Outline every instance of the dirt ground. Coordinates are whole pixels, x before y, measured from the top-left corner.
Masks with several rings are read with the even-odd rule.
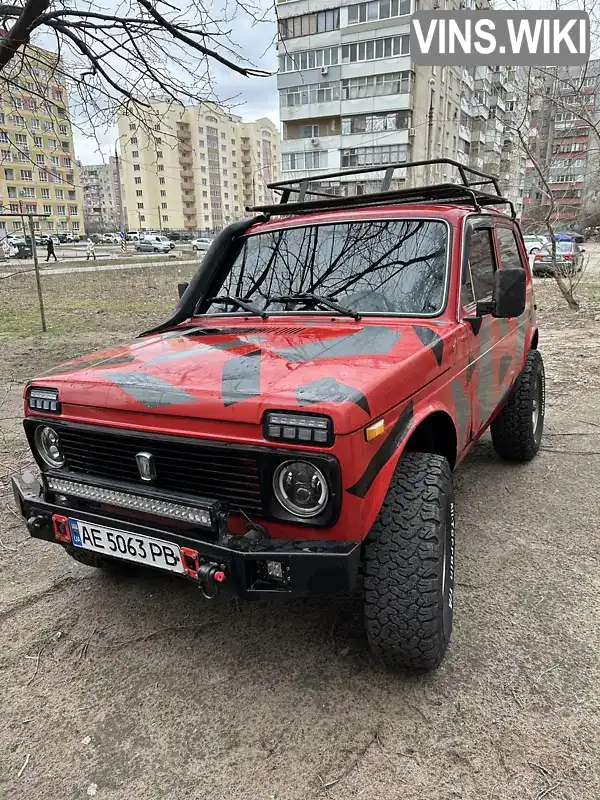
[[[600,795],[600,574],[598,552],[600,441],[600,282],[592,273],[581,292],[585,302],[578,315],[566,311],[551,280],[537,282],[542,350],[547,368],[547,425],[541,454],[528,466],[511,466],[498,461],[486,436],[457,472],[457,577],[454,640],[438,672],[416,680],[376,669],[366,650],[359,603],[349,600],[238,603],[224,598],[208,605],[191,585],[150,573],[114,578],[77,564],[59,548],[30,539],[11,503],[9,473],[31,462],[20,426],[22,385],[28,378],[68,357],[125,339],[159,317],[174,302],[176,282],[185,278],[174,265],[135,272],[45,278],[49,334],[36,333],[35,296],[26,276],[0,284],[0,508],[4,511],[0,547],[0,795],[8,800],[68,800],[95,796],[100,800],[328,799],[477,800],[596,800]]]

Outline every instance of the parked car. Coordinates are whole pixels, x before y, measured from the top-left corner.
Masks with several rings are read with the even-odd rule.
[[[135,242],[139,241],[142,237],[140,234],[133,232],[127,232],[126,235],[126,241],[131,241]]]
[[[107,244],[117,244],[120,242],[120,238],[117,234],[111,233],[107,233],[102,235],[101,242]]]
[[[194,251],[207,251],[212,243],[212,240],[207,238],[198,238],[191,241],[192,247]]]
[[[581,272],[583,268],[585,250],[576,243],[571,241],[562,240],[556,242],[556,254],[555,265],[553,265],[552,258],[552,250],[551,245],[547,244],[535,255],[533,266],[533,274],[548,275],[556,273],[568,275],[569,274]]]
[[[166,253],[170,252],[172,243],[165,236],[156,235],[152,236],[146,236],[136,243],[136,251],[156,252],[161,252]]]
[[[585,242],[585,237],[581,234],[577,232],[573,231],[566,231],[562,232],[555,232],[554,236],[555,236],[556,241],[572,241],[581,244]],[[550,241],[550,237],[548,236],[548,241]]]
[[[208,599],[223,588],[253,599],[360,591],[367,642],[376,659],[390,667],[421,673],[440,665],[450,639],[456,590],[455,576],[465,559],[455,557],[457,519],[453,472],[488,428],[498,456],[512,462],[529,462],[540,449],[544,423],[544,364],[539,350],[531,270],[515,219],[493,208],[508,201],[472,187],[480,173],[454,186],[450,201],[446,184],[429,185],[419,201],[412,190],[377,188],[377,202],[387,190],[386,209],[370,204],[373,195],[314,197],[308,189],[305,201],[232,224],[223,230],[169,317],[125,346],[71,360],[26,384],[24,430],[43,480],[28,471],[12,478],[15,497],[31,536],[59,545],[79,563],[109,571],[134,564],[166,571],[193,582]],[[495,473],[503,504],[512,503],[504,484],[524,480],[523,472]],[[23,577],[42,568],[41,548],[33,550],[22,567]],[[359,170],[368,186],[381,166]],[[283,183],[289,197],[304,178]],[[310,176],[321,184],[345,173]],[[95,612],[108,620],[106,600]],[[501,580],[503,564],[495,562],[495,580]],[[469,603],[457,604],[461,614],[470,614]],[[107,582],[102,593],[120,589]]]
[[[536,235],[523,235],[523,240],[527,251],[529,255],[534,254],[540,250],[544,247],[545,241],[543,238]]]
[[[17,247],[19,244],[25,245],[26,243],[25,237],[21,235],[8,235],[7,239],[8,239],[9,243]]]
[[[45,247],[50,239],[52,240],[55,246],[60,244],[60,238],[56,235],[50,235],[46,234],[39,237],[40,238],[36,237],[36,244],[38,244]]]

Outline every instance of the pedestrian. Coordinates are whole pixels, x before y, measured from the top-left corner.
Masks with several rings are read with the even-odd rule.
[[[4,254],[5,258],[8,260],[10,257],[11,251],[10,244],[7,237],[5,237],[2,243],[2,247]]]
[[[94,244],[92,240],[88,238],[87,242],[86,251],[86,260],[90,260],[91,255],[95,261],[96,260],[96,256],[95,251]]]
[[[47,256],[46,261],[47,263],[52,255],[56,263],[57,259],[54,248],[54,243],[52,237],[49,236],[47,240]]]

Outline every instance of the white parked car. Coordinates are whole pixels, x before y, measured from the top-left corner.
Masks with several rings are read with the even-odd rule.
[[[540,251],[544,247],[545,243],[544,239],[539,236],[535,235],[524,235],[523,238],[528,255],[534,254]]]
[[[207,251],[212,243],[212,240],[205,238],[198,238],[191,241],[192,247],[194,251]]]
[[[167,237],[159,235],[152,235],[148,236],[144,236],[136,245],[136,249],[137,251],[170,253],[171,247],[171,243]]]
[[[26,245],[26,241],[24,236],[16,235],[9,235],[7,238],[10,244],[16,246],[20,244]]]
[[[111,244],[115,244],[120,242],[120,238],[117,234],[111,233],[107,233],[102,235],[101,239],[102,243]]]

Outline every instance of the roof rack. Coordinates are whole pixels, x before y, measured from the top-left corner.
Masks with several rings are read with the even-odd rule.
[[[432,159],[352,169],[269,183],[267,187],[281,194],[280,203],[269,205],[248,207],[248,211],[279,215],[315,211],[343,209],[349,207],[367,207],[390,204],[436,203],[469,204],[480,212],[482,207],[501,204],[509,205],[513,220],[516,216],[513,203],[501,195],[497,178],[450,159]],[[396,170],[422,167],[430,165],[445,165],[455,167],[460,177],[460,183],[445,183],[399,189],[390,188]],[[318,189],[311,188],[311,184],[347,176],[379,173],[386,170],[378,191],[349,196],[341,196]],[[490,191],[485,190],[480,187],[489,187]],[[289,202],[293,193],[295,198]]]

